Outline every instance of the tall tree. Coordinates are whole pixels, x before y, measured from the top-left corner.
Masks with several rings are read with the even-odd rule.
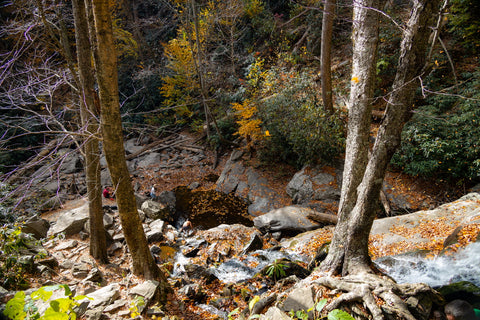
[[[102,201],[101,197],[100,154],[99,141],[98,137],[99,133],[98,105],[95,104],[96,93],[94,90],[95,83],[92,62],[93,57],[90,44],[87,14],[84,0],[73,0],[72,3],[75,25],[75,32],[79,78],[79,90],[82,128],[85,134],[84,148],[85,160],[85,169],[89,209],[90,231],[90,254],[96,259],[104,263],[108,262],[105,229],[104,231]]]
[[[116,197],[123,231],[132,259],[132,265],[134,274],[150,279],[160,280],[160,292],[162,299],[166,299],[169,286],[165,276],[157,266],[149,250],[148,245],[138,213],[132,184],[126,163],[118,93],[118,80],[116,54],[112,32],[112,23],[108,0],[93,0],[88,4],[92,5],[94,20],[94,27],[96,38],[94,53],[94,61],[101,108],[101,126],[103,138],[103,147],[113,184],[116,189]]]
[[[322,22],[321,51],[321,76],[322,98],[324,106],[326,112],[332,114],[333,112],[332,86],[331,75],[331,53],[333,26],[336,0],[326,0],[324,6]]]
[[[383,313],[376,303],[372,291],[386,302],[381,308],[387,311],[397,313],[401,319],[415,319],[400,296],[407,295],[407,288],[375,275],[368,252],[368,238],[375,216],[379,197],[387,166],[400,142],[401,131],[410,114],[415,94],[425,63],[428,42],[439,8],[439,0],[414,0],[408,22],[404,28],[396,76],[383,120],[370,156],[368,158],[371,105],[373,100],[373,78],[375,67],[375,55],[378,38],[377,33],[377,2],[370,0],[359,0],[354,2],[354,24],[353,33],[354,49],[348,130],[344,176],[339,211],[339,219],[328,255],[320,268],[330,274],[342,274],[343,280],[326,277],[320,281],[327,286],[339,288],[350,292],[339,298],[333,307],[340,302],[350,299],[363,299],[373,315],[374,319],[384,319]]]

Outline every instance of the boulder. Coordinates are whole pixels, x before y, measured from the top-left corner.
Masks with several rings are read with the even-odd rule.
[[[273,210],[266,214],[255,218],[254,221],[254,226],[263,233],[271,233],[280,232],[284,235],[295,235],[302,232],[316,229],[321,227],[320,223],[313,222],[307,218],[307,215],[315,211],[308,208],[293,206],[288,206],[279,209]]]
[[[170,220],[171,216],[171,213],[168,207],[158,202],[150,200],[147,200],[142,204],[141,209],[145,214],[148,218],[155,220],[159,219],[164,220]]]
[[[293,203],[300,204],[307,203],[313,200],[321,200],[319,201],[333,200],[337,201],[340,199],[340,195],[342,179],[342,170],[327,166],[318,167],[304,166],[302,170],[296,173],[292,179],[287,185],[286,190],[287,194],[292,198]]]
[[[312,286],[301,286],[290,292],[290,293],[280,307],[282,311],[289,312],[292,310],[295,312],[300,311],[304,311],[308,313],[309,319],[313,319],[313,312],[308,310],[314,307],[315,302],[314,291]]]
[[[53,225],[48,231],[48,235],[55,236],[61,233],[65,233],[65,236],[70,236],[78,233],[83,230],[86,222],[89,218],[88,211],[88,202],[83,205],[75,209],[66,212],[59,216],[56,221]]]
[[[88,308],[90,309],[94,309],[101,306],[103,307],[112,304],[120,295],[120,285],[116,283],[113,283],[93,292],[86,295],[91,298]]]
[[[150,303],[155,296],[157,292],[159,286],[159,282],[154,280],[148,280],[134,287],[129,291],[129,295],[133,297],[140,296],[144,298],[145,302],[144,304],[136,306],[138,307],[138,312],[142,314],[143,311]]]
[[[41,218],[37,215],[36,215],[26,220],[22,227],[22,232],[31,234],[37,239],[42,239],[47,237],[47,234],[50,227],[50,223],[46,220]]]
[[[239,150],[235,150],[231,155],[230,159],[226,163],[222,172],[216,183],[216,190],[220,192],[228,194],[233,193],[237,196],[247,200],[251,203],[248,208],[249,215],[257,216],[265,213],[280,206],[281,199],[274,190],[268,187],[269,183],[268,180],[252,168],[244,166],[242,160],[243,152]]]

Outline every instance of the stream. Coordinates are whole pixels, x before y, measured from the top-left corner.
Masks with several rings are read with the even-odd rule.
[[[416,283],[420,282],[425,283],[435,288],[449,284],[462,281],[468,281],[480,287],[480,242],[476,242],[463,249],[459,249],[455,254],[438,256],[432,259],[428,259],[418,255],[409,254],[380,258],[375,261],[376,264],[399,283]]]

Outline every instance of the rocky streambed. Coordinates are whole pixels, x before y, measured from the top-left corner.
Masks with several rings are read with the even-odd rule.
[[[207,167],[207,157],[197,159],[209,179],[190,180],[187,186],[160,190],[153,200],[148,197],[149,186],[169,176],[156,164],[171,161],[170,156],[146,154],[130,163],[133,179],[136,183],[138,209],[151,252],[159,266],[164,270],[174,291],[165,305],[158,306],[155,294],[157,283],[136,278],[130,271],[128,250],[125,244],[114,202],[105,202],[104,223],[108,234],[110,264],[98,265],[88,254],[88,213],[84,198],[62,203],[65,208],[28,218],[23,230],[44,241],[42,245],[28,247],[23,259],[31,264],[31,289],[26,290],[27,294],[42,286],[56,284],[67,284],[76,295],[89,295],[93,300],[84,299],[76,312],[86,319],[118,319],[134,317],[138,313],[141,318],[224,319],[231,313],[264,313],[264,319],[289,319],[287,313],[291,310],[306,310],[313,306],[318,290],[327,291],[314,284],[315,267],[324,256],[321,249],[330,239],[335,226],[312,218],[318,213],[331,215],[335,212],[341,184],[341,169],[325,166],[304,168],[292,176],[290,181],[279,187],[274,174],[250,167],[241,151],[234,151],[215,180]],[[387,180],[384,189],[391,207],[398,212],[416,210],[412,214],[376,219],[370,238],[370,251],[374,259],[383,259],[384,267],[392,265],[387,258],[410,253],[423,257],[450,254],[476,240],[480,227],[480,195],[474,192],[458,200],[435,208],[427,197],[413,203],[408,194],[396,193]],[[179,226],[188,217],[193,223],[195,231],[192,235],[179,232]],[[176,161],[184,161],[188,158],[198,156],[200,151],[178,151]],[[15,291],[0,288],[0,298],[3,304],[13,297]],[[247,303],[256,296],[260,298],[253,310],[249,310]],[[478,296],[478,289],[472,289],[472,303]],[[440,306],[429,304],[428,311]],[[35,259],[41,251],[43,259]],[[463,292],[464,286],[454,292]]]

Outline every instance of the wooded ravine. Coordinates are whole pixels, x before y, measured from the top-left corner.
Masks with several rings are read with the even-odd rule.
[[[290,314],[290,318],[433,319],[450,297],[424,284],[398,284],[375,265],[379,250],[372,247],[372,230],[388,218],[436,208],[461,198],[475,206],[480,180],[480,74],[480,4],[472,0],[354,1],[184,0],[140,1],[116,0],[28,1],[19,0],[0,6],[0,224],[0,285],[3,304],[11,300],[16,290],[47,285],[37,269],[22,262],[22,249],[28,241],[21,228],[34,217],[49,217],[45,223],[58,228],[60,218],[55,211],[73,205],[70,201],[86,201],[88,221],[73,237],[87,246],[79,251],[104,273],[114,263],[135,282],[156,281],[155,296],[146,309],[134,298],[128,313],[107,316],[103,311],[81,313],[74,302],[56,313],[73,319],[76,313],[88,319],[127,316],[199,319],[207,315],[192,311],[202,303],[223,311],[212,318],[282,317],[273,306],[289,304],[287,295],[298,289],[313,291],[317,312],[305,310]],[[158,258],[167,253],[183,251],[196,238],[177,232],[186,218],[191,220],[198,231],[227,222],[257,227],[268,257],[280,240],[314,228],[277,231],[258,225],[261,216],[292,210],[326,232],[306,244],[305,252],[317,255],[309,289],[298,279],[269,290],[271,283],[259,281],[230,287],[203,274],[196,286],[216,286],[205,291],[187,286],[172,267],[176,263]],[[404,247],[429,250],[435,256],[475,242],[480,227],[474,217],[467,223],[460,211],[450,211],[440,219],[446,228],[427,224],[413,231],[396,225],[389,231],[409,239],[433,229],[427,245],[408,244]],[[211,249],[207,265],[219,267],[227,257],[246,255],[210,242],[207,229],[201,236]],[[274,284],[296,263],[278,258],[262,274]],[[151,240],[156,220],[162,221],[162,239]],[[115,191],[115,200],[102,199],[102,190],[108,186]],[[232,290],[215,306],[209,301],[221,291]],[[113,210],[114,228],[109,234],[105,218]],[[55,285],[79,285],[54,276]],[[49,243],[64,240],[49,231]],[[18,319],[40,316],[25,310]],[[113,245],[123,247],[121,261],[113,249]],[[150,314],[155,302],[161,313]],[[189,255],[202,252],[199,244]],[[161,206],[159,213],[151,213],[154,206]]]

